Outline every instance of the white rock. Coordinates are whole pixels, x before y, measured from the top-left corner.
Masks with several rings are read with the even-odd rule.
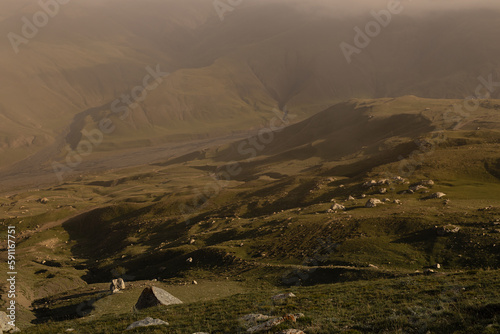
[[[253,326],[246,330],[248,331],[246,332],[253,333],[268,331],[284,322],[284,318],[273,318],[261,324]]]
[[[381,204],[382,203],[379,199],[373,198],[372,198],[368,200],[365,205],[366,208],[373,208],[377,206],[377,204]]]
[[[366,188],[367,188],[377,185],[377,181],[373,180],[369,181],[368,181],[364,183],[363,184],[362,186]]]
[[[332,205],[330,209],[331,210],[335,211],[338,210],[345,210],[345,206],[344,206],[340,204],[336,203]]]
[[[296,296],[296,295],[290,292],[289,293],[285,293],[276,295],[270,298],[273,300],[282,300],[290,298],[295,298]]]
[[[140,327],[156,326],[163,325],[169,325],[167,324],[169,323],[159,319],[154,319],[150,317],[148,317],[144,319],[133,323],[126,328],[126,330],[131,330]]]
[[[427,187],[420,184],[416,185],[408,188],[410,189],[408,190],[413,190],[411,191],[416,192],[423,189],[428,189]]]
[[[241,317],[240,316],[240,320],[241,320],[248,323],[256,323],[266,321],[270,319],[271,317],[266,315],[260,314],[248,314]]]
[[[125,290],[126,286],[124,281],[123,278],[118,278],[117,281],[118,288],[121,290]]]
[[[428,186],[432,187],[435,183],[433,180],[423,180],[419,183],[424,186]]]

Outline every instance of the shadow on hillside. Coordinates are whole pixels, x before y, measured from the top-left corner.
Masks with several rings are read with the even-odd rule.
[[[62,225],[69,235],[71,240],[77,242],[71,249],[73,256],[80,259],[87,259],[85,266],[88,273],[80,277],[88,283],[99,281],[105,281],[111,278],[112,275],[110,271],[96,270],[99,261],[110,257],[124,249],[129,243],[125,241],[131,230],[137,227],[127,225],[127,218],[131,215],[130,208],[124,207],[106,207],[92,210],[81,214],[68,220]]]
[[[295,285],[311,286],[321,284],[328,284],[346,282],[350,282],[362,280],[366,280],[386,278],[392,278],[396,277],[395,274],[378,270],[364,269],[332,268],[313,268],[309,269],[297,269],[290,272],[285,276],[283,276],[283,284],[288,286]]]
[[[94,291],[96,292],[81,293],[62,297],[55,302],[65,303],[63,301],[76,301],[69,305],[59,306],[51,309],[51,305],[54,301],[50,301],[46,299],[40,299],[32,303],[33,312],[36,317],[32,322],[34,324],[39,324],[51,321],[63,321],[83,317],[91,313],[94,308],[93,304],[100,299],[105,297],[110,293],[101,291]]]
[[[432,228],[429,228],[424,230],[415,232],[408,235],[402,238],[392,241],[392,243],[410,244],[417,243],[429,243],[431,244],[435,242],[437,238],[436,230]]]

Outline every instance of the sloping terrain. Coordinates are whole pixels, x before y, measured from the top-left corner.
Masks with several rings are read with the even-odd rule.
[[[498,100],[486,100],[467,122],[446,122],[447,109],[461,101],[421,99],[410,96],[396,99],[354,100],[340,104],[282,130],[253,160],[235,154],[233,147],[253,142],[250,138],[148,165],[83,176],[73,181],[35,191],[22,191],[0,197],[2,226],[15,225],[18,235],[19,287],[23,301],[19,321],[25,326],[36,324],[30,331],[45,333],[73,328],[82,332],[121,332],[125,324],[149,315],[171,321],[171,333],[205,330],[212,332],[233,333],[245,330],[236,318],[248,313],[282,314],[303,312],[306,319],[285,325],[303,328],[308,333],[334,333],[355,330],[364,333],[404,330],[416,334],[424,329],[448,334],[460,329],[498,329],[498,272],[500,264],[500,183],[497,167],[500,155]],[[153,309],[136,314],[130,312],[141,290],[148,285],[161,285],[188,303],[181,306]],[[106,284],[115,277],[124,277],[129,287],[121,295],[109,295]],[[300,298],[281,304],[270,301],[270,296],[282,291],[293,291]],[[382,201],[374,208],[364,207],[370,198]],[[308,141],[313,150],[300,150]],[[161,332],[163,328],[151,328],[144,332]],[[377,130],[390,124],[391,132]],[[445,197],[429,199],[440,191]]]

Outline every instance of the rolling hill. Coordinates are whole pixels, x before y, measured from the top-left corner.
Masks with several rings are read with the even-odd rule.
[[[496,326],[499,256],[500,140],[498,100],[484,100],[469,122],[447,122],[447,110],[461,100],[406,98],[359,99],[341,103],[276,132],[276,137],[264,147],[254,159],[236,152],[241,143],[252,146],[252,137],[199,150],[154,163],[85,175],[58,185],[3,194],[0,198],[1,226],[17,226],[19,286],[19,322],[35,334],[76,328],[84,332],[110,333],[123,331],[125,323],[146,315],[169,319],[172,333],[205,327],[224,332],[243,331],[236,318],[255,311],[276,315],[293,310],[304,312],[309,320],[290,324],[312,333],[341,333],[346,328],[363,332],[381,332],[392,329],[385,313],[404,299],[406,307],[419,312],[396,313],[400,328],[415,332],[427,327],[447,334],[452,329]],[[161,286],[181,297],[187,305],[130,312],[142,288],[152,285]],[[267,297],[282,291],[291,291],[299,296],[300,304],[289,302],[261,307]],[[118,276],[126,278],[128,288],[118,295],[106,293],[107,281]],[[331,309],[313,306],[329,304],[333,292],[344,306]],[[370,198],[382,201],[374,209],[365,206]],[[437,191],[445,194],[443,199],[428,199]],[[332,311],[342,323],[330,322]],[[197,317],[186,311],[204,309]],[[459,286],[460,298],[451,293]],[[375,311],[366,305],[379,305]],[[355,300],[350,299],[353,293],[360,296]],[[189,284],[195,279],[201,286]],[[352,317],[359,310],[363,315]]]

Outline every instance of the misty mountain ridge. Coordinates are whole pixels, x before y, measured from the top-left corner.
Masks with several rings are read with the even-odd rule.
[[[295,3],[258,3],[236,7],[220,21],[212,5],[191,1],[179,6],[174,2],[150,1],[147,6],[133,3],[117,6],[110,2],[71,3],[60,8],[60,12],[28,45],[21,45],[17,56],[6,44],[1,54],[0,68],[4,74],[0,101],[2,165],[6,166],[47,146],[76,145],[84,128],[95,129],[103,118],[116,117],[109,108],[112,102],[142,82],[148,66],[158,66],[171,74],[136,107],[126,120],[114,118],[117,128],[97,150],[123,148],[135,142],[148,146],[181,138],[200,138],[262,126],[275,108],[287,106],[302,118],[336,103],[353,97],[376,98],[409,95],[434,98],[464,98],[474,92],[480,72],[484,77],[497,72],[500,49],[493,38],[500,25],[493,10],[474,10],[438,11],[424,15],[411,16],[404,11],[392,18],[391,22],[360,54],[353,55],[353,62],[348,65],[340,47],[341,42],[352,43],[356,35],[353,27],[362,27],[374,17],[368,12],[350,19],[324,16],[305,15]],[[16,31],[20,29],[19,17],[32,7],[20,7],[0,23],[3,31]]]

